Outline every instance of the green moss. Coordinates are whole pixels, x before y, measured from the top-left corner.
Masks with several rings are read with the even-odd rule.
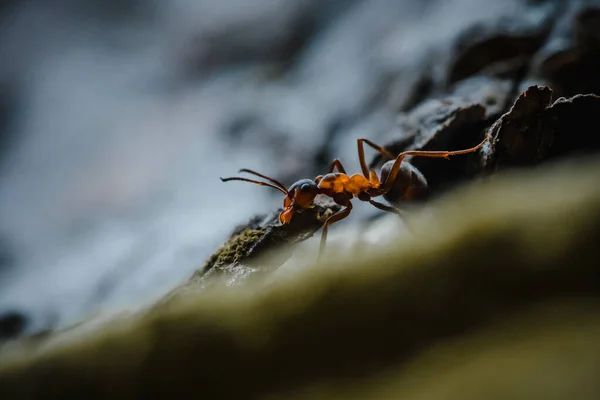
[[[271,250],[280,249],[305,240],[312,237],[314,233],[320,229],[325,219],[341,207],[328,199],[319,199],[313,208],[297,211],[290,224],[285,225],[279,224],[279,210],[268,216],[258,216],[251,219],[247,224],[237,227],[224,244],[206,260],[202,268],[196,271],[191,280],[197,282],[209,273],[213,274],[228,273],[240,266],[253,264],[255,260]],[[273,268],[280,265],[290,256],[291,251],[283,252],[278,253],[283,256],[279,259],[271,258]]]
[[[259,215],[254,217],[247,223],[236,227],[224,244],[207,259],[202,267],[196,271],[187,282],[174,289],[157,302],[157,306],[164,306],[181,296],[204,291],[208,288],[223,283],[227,286],[247,281],[251,279],[260,279],[261,273],[266,273],[278,267],[286,261],[292,253],[294,244],[301,242],[313,236],[315,232],[319,230],[326,219],[341,207],[326,198],[317,199],[313,208],[298,211],[290,224],[284,225],[279,224],[279,210],[269,215]]]
[[[195,274],[200,275],[213,268],[221,268],[230,265],[239,263],[245,255],[249,253],[254,245],[264,236],[266,230],[263,228],[246,228],[240,233],[231,238],[220,248],[214,254],[209,257],[201,269]]]

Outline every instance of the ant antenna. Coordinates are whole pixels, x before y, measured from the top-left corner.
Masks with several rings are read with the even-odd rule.
[[[285,186],[278,181],[274,179],[249,169],[241,169],[237,172],[246,172],[263,178],[275,184],[281,188],[287,193],[287,190]]]
[[[222,182],[225,182],[235,180],[248,182],[260,185],[261,186],[267,186],[276,189],[280,191],[286,195],[288,195],[288,191],[285,189],[281,187],[273,185],[269,183],[238,177],[230,177],[228,178],[220,178]]]

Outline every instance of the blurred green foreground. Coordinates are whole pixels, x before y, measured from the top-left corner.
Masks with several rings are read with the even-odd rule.
[[[445,196],[411,217],[414,238],[403,237],[384,251],[364,249],[352,254],[325,257],[320,265],[310,265],[288,279],[197,292],[189,291],[164,305],[94,325],[77,327],[45,338],[7,344],[0,352],[0,399],[57,398],[137,398],[190,396],[206,399],[530,399],[600,399],[600,159],[550,165],[536,171],[500,174]]]

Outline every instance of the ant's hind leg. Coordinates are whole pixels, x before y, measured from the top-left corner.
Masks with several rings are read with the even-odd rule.
[[[401,217],[406,215],[407,213],[406,212],[395,207],[386,205],[373,200],[369,200],[369,203],[381,210],[388,212],[392,212]]]
[[[330,216],[324,223],[321,238],[318,259],[320,259],[324,251],[325,245],[326,245],[327,235],[328,226],[347,217],[350,213],[352,209],[352,204],[348,201],[345,208]]]
[[[408,232],[412,232],[412,229],[406,220],[402,219],[409,214],[407,212],[399,209],[395,207],[386,205],[373,200],[369,200],[370,205],[371,204],[382,211],[391,212],[397,215],[401,218],[403,224],[408,231]]]
[[[363,143],[365,143],[377,151],[381,153],[386,156],[392,160],[396,158],[391,152],[383,147],[376,144],[367,139],[363,138],[359,138],[357,141],[358,151],[359,160],[363,174],[368,180],[370,175],[369,173],[369,169],[365,160],[364,148]]]
[[[420,157],[441,158],[449,159],[450,156],[461,155],[472,153],[480,149],[489,139],[489,132],[488,132],[482,142],[475,146],[464,150],[444,151],[433,151],[411,150],[402,152],[396,158],[392,167],[384,182],[381,183],[382,194],[390,190],[395,181],[400,168],[401,163],[406,156]]]

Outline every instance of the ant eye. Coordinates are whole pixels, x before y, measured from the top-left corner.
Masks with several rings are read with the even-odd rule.
[[[311,188],[311,185],[307,183],[305,183],[300,186],[300,191],[303,192],[309,192]]]

